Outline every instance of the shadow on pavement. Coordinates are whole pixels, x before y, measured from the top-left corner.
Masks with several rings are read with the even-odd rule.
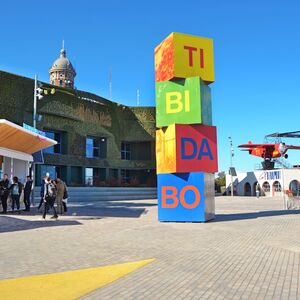
[[[32,207],[30,212],[21,211],[20,215],[10,212],[6,215],[0,215],[0,233],[3,232],[25,230],[33,229],[41,227],[54,226],[60,226],[77,225],[81,224],[75,220],[89,220],[113,217],[118,218],[138,218],[142,215],[147,213],[147,207],[156,206],[156,203],[135,202],[115,201],[95,201],[85,202],[70,202],[68,205],[68,211],[66,215],[68,217],[72,217],[72,219],[67,220],[64,216],[58,219],[58,221],[50,220],[50,218],[53,214],[52,209],[47,216],[47,221],[41,220],[42,221],[26,220],[18,218],[24,216],[42,216],[43,206],[39,212],[36,207]]]
[[[65,226],[81,225],[81,223],[75,220],[53,220],[48,217],[48,219],[44,220],[38,220],[36,221],[20,219],[17,217],[9,216],[5,215],[1,215],[0,218],[0,233],[9,232],[28,230],[40,228],[50,227]]]
[[[216,214],[216,218],[210,222],[220,222],[233,221],[240,220],[253,219],[265,217],[281,216],[286,215],[296,215],[300,214],[300,210],[287,210],[289,211],[281,210],[276,210],[272,211],[263,211],[246,213],[226,214]]]
[[[156,206],[157,204],[148,203],[140,202],[106,201],[101,201],[97,202],[91,202],[87,203],[81,202],[75,203],[77,202],[71,202],[68,211],[70,215],[76,214],[76,215],[84,218],[85,217],[89,219],[102,218],[112,217],[125,218],[138,218],[142,215],[147,213],[147,207]]]

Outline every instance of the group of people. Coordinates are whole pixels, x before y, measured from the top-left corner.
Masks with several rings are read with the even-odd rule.
[[[38,207],[38,211],[44,203],[43,218],[44,220],[48,211],[52,208],[54,213],[54,214],[51,218],[57,219],[59,214],[63,214],[67,212],[67,206],[68,192],[66,184],[59,177],[55,180],[51,180],[50,176],[45,176],[42,181],[41,189],[40,193],[41,199]],[[57,207],[57,211],[56,209],[54,203]]]
[[[59,214],[63,214],[67,212],[67,208],[68,190],[66,185],[59,177],[55,180],[51,180],[50,176],[45,176],[42,180],[40,196],[41,198],[38,208],[39,211],[44,203],[43,216],[44,220],[50,209],[53,209],[54,213],[53,218],[57,219]],[[30,175],[26,177],[26,181],[24,185],[19,181],[18,177],[14,176],[11,184],[7,174],[4,174],[3,178],[0,182],[0,196],[3,214],[7,213],[8,200],[9,194],[11,197],[11,209],[13,213],[16,207],[18,213],[20,213],[20,198],[22,195],[25,207],[24,211],[30,211],[31,202],[30,200],[33,184],[33,182]],[[55,207],[56,204],[57,210]]]
[[[32,189],[32,185],[33,181],[32,182],[31,176],[27,176],[26,179],[25,185],[22,184],[17,176],[12,177],[12,183],[11,185],[7,174],[4,174],[3,178],[0,182],[0,194],[2,209],[3,209],[2,213],[6,214],[7,212],[7,204],[9,195],[11,195],[11,208],[14,213],[15,207],[16,207],[18,213],[20,213],[20,198],[22,194],[22,192],[24,192],[23,194],[24,198],[23,199],[25,207],[24,211],[30,211],[30,197]]]

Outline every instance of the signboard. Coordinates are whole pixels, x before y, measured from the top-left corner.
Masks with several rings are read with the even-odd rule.
[[[23,128],[29,131],[33,132],[42,136],[46,136],[46,133],[31,126],[25,123],[23,123]]]
[[[277,170],[273,170],[269,171],[266,171],[262,172],[262,173],[259,178],[261,180],[280,180],[281,178],[281,171]]]

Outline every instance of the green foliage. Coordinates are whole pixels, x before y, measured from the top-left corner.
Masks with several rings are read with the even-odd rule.
[[[37,123],[37,127],[42,130],[55,130],[63,132],[67,137],[67,146],[65,155],[45,155],[45,164],[52,164],[70,166],[83,166],[113,168],[155,168],[155,156],[153,152],[151,161],[127,161],[121,160],[120,151],[122,141],[151,141],[154,153],[155,127],[155,107],[128,107],[105,99],[94,94],[74,89],[55,87],[56,93],[47,95],[42,99],[37,102],[37,113],[42,115],[42,121]],[[0,118],[7,119],[20,125],[24,122],[31,125],[33,117],[33,98],[34,80],[2,71],[0,71]],[[107,137],[107,159],[103,160],[97,159],[87,159],[85,156],[86,136]],[[54,86],[46,83],[42,83],[43,87],[49,88],[53,88]]]
[[[226,186],[226,177],[225,172],[220,172],[219,171],[218,176],[215,180],[215,186],[217,191],[220,192],[220,188],[223,186]]]

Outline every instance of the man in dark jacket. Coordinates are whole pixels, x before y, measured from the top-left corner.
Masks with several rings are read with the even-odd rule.
[[[20,182],[19,183],[18,177],[14,176],[13,179],[13,183],[9,188],[10,192],[11,190],[12,206],[12,211],[14,212],[15,205],[16,203],[17,210],[20,214],[20,196],[22,192],[23,186]]]
[[[41,207],[44,202],[45,185],[45,180],[46,180],[48,176],[44,176],[42,179],[41,187],[40,192],[40,202],[39,204],[38,209],[39,211]]]
[[[26,176],[26,181],[24,189],[24,197],[25,211],[30,211],[30,197],[32,189],[32,185],[33,181],[32,182],[31,176]]]
[[[0,182],[0,196],[2,205],[3,213],[6,214],[7,212],[7,200],[9,193],[9,184],[8,175],[6,174],[4,174],[4,176],[2,180]]]

